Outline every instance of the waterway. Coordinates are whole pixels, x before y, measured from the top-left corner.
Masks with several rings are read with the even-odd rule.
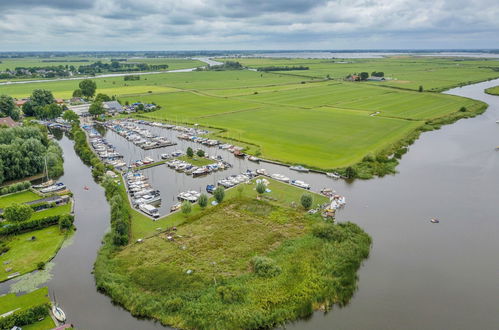
[[[499,224],[498,210],[499,184],[499,153],[494,150],[499,143],[499,97],[484,94],[482,89],[499,84],[499,79],[452,90],[446,93],[474,98],[487,102],[490,106],[486,113],[478,117],[460,121],[436,131],[424,133],[403,158],[396,175],[367,181],[356,181],[350,184],[330,179],[324,175],[315,173],[303,174],[278,165],[263,163],[257,164],[236,158],[231,154],[220,149],[203,147],[210,155],[220,155],[235,166],[231,169],[202,178],[193,178],[174,171],[163,165],[146,171],[154,186],[161,191],[163,199],[162,213],[166,212],[178,192],[188,190],[203,190],[206,185],[220,178],[249,169],[265,168],[271,173],[279,173],[311,183],[313,191],[329,186],[347,197],[347,207],[338,213],[338,221],[352,220],[362,226],[373,238],[372,253],[359,272],[359,289],[349,304],[343,308],[337,308],[325,315],[319,311],[308,320],[287,325],[292,329],[497,329],[499,318],[497,311],[497,298],[499,294],[499,264],[497,260]],[[103,189],[93,181],[88,167],[82,164],[74,152],[72,141],[64,137],[59,141],[65,156],[65,174],[61,179],[75,194],[76,231],[71,244],[60,251],[54,260],[53,276],[47,283],[72,323],[83,329],[156,329],[161,327],[155,322],[135,319],[125,310],[113,304],[108,297],[96,291],[92,269],[103,235],[109,228],[109,208],[105,200]],[[177,146],[148,151],[141,150],[113,132],[108,131],[104,134],[129,161],[151,156],[157,159],[161,153],[202,145],[176,139],[176,131],[150,127],[150,129],[179,143]],[[0,292],[6,292],[16,280],[0,284]],[[430,217],[439,217],[442,223],[432,225],[429,221]],[[91,189],[83,190],[85,184]]]

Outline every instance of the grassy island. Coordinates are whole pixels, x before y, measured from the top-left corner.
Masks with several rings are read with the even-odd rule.
[[[495,95],[499,95],[499,86],[494,86],[496,87],[492,87],[485,90],[486,93],[488,94]]]
[[[243,185],[244,189],[232,189],[223,203],[203,209],[199,208],[189,216],[177,213],[170,216],[175,224],[182,220],[176,231],[166,231],[122,248],[113,247],[108,237],[95,265],[95,274],[98,287],[137,316],[154,318],[164,324],[180,328],[197,329],[252,329],[276,326],[292,320],[310,315],[315,309],[329,309],[335,304],[346,304],[356,289],[356,271],[369,253],[371,238],[353,223],[333,224],[325,221],[318,215],[310,215],[300,206],[290,205],[300,205],[299,198],[305,191],[272,180],[268,187],[273,191],[263,198],[256,199],[255,184]],[[323,197],[314,194],[315,203],[324,202]],[[167,224],[169,216],[159,221]]]

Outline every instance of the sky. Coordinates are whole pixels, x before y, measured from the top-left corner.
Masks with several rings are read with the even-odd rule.
[[[306,49],[323,50],[344,49],[462,49],[499,48],[499,1],[492,0],[281,0],[0,0],[0,51],[30,51],[167,50],[242,50],[273,49],[277,50]]]

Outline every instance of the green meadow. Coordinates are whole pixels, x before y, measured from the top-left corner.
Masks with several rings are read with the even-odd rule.
[[[420,131],[437,128],[442,124],[480,113],[486,107],[482,102],[432,92],[471,82],[498,77],[499,60],[410,57],[400,56],[391,58],[343,60],[281,59],[243,58],[238,60],[249,67],[308,65],[311,70],[274,72],[265,73],[246,70],[236,71],[209,71],[145,75],[138,81],[124,81],[122,77],[96,79],[98,91],[116,96],[122,103],[142,101],[161,105],[161,110],[141,114],[141,118],[208,126],[215,129],[211,137],[232,140],[249,147],[248,153],[258,153],[262,157],[292,164],[296,163],[320,169],[337,169],[357,164],[370,154],[389,156],[403,145],[410,144]],[[51,89],[56,97],[69,97],[79,81],[54,81],[41,83],[0,86],[3,93],[18,97],[28,96],[34,88]],[[376,82],[347,82],[342,80],[347,74],[362,72],[383,71],[391,80]],[[367,178],[377,173],[371,172],[361,176]],[[422,84],[425,92],[417,92]]]
[[[268,66],[308,66],[310,70],[300,71],[284,71],[276,73],[322,78],[329,76],[334,79],[341,79],[350,74],[364,72],[384,72],[386,77],[393,79],[383,82],[369,82],[374,85],[384,85],[399,88],[416,90],[422,85],[425,90],[440,91],[464,84],[491,79],[499,77],[499,61],[494,59],[430,57],[418,56],[394,56],[385,58],[367,59],[285,59],[251,58],[236,59],[250,68],[256,68]]]

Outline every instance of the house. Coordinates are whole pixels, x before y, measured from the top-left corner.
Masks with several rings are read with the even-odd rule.
[[[28,101],[30,100],[28,99],[20,99],[22,100],[17,100],[16,99],[15,104],[17,107],[21,107]]]
[[[367,81],[384,81],[387,80],[383,77],[380,77],[372,76],[368,78]]]
[[[120,103],[116,101],[110,101],[106,102],[103,102],[103,106],[105,110],[109,113],[120,113],[124,111],[124,110]]]
[[[351,75],[347,77],[346,80],[351,81],[358,81],[360,80],[360,76],[356,75]]]
[[[63,99],[59,98],[56,98],[55,101],[55,103],[59,105],[63,105],[65,103]]]
[[[0,120],[0,126],[6,126],[10,128],[18,126],[18,122],[17,124],[10,116],[6,117],[1,117]]]

